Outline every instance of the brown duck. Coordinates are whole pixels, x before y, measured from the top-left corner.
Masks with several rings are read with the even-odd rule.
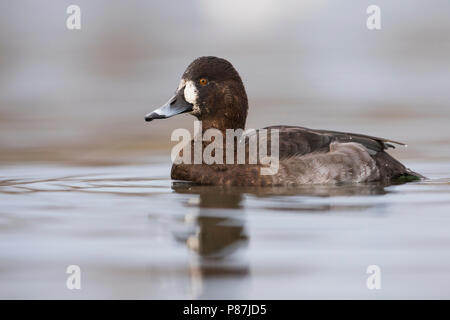
[[[396,180],[405,181],[416,180],[424,177],[410,170],[388,154],[385,149],[394,148],[394,144],[405,145],[396,141],[359,134],[322,130],[317,130],[293,126],[273,126],[265,128],[270,132],[274,129],[278,130],[279,139],[278,148],[279,167],[275,174],[263,175],[260,169],[265,164],[192,164],[186,163],[172,164],[171,179],[184,180],[207,185],[266,186],[283,186],[309,184],[374,182],[375,181],[388,182]],[[165,105],[146,115],[145,120],[163,119],[187,112],[201,120],[203,132],[212,128],[220,130],[225,138],[227,129],[244,129],[248,110],[248,101],[243,83],[237,71],[228,60],[215,57],[200,57],[192,62],[185,71],[175,94]],[[248,141],[246,140],[246,158],[249,152]],[[203,148],[207,146],[208,142],[203,142]],[[189,147],[194,148],[194,141]]]

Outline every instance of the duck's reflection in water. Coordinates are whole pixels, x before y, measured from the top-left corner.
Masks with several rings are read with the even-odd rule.
[[[192,194],[193,196],[186,204],[188,211],[184,218],[184,222],[190,227],[188,233],[175,235],[178,240],[183,241],[192,252],[189,263],[193,298],[208,298],[232,297],[234,291],[246,283],[245,279],[249,278],[249,267],[244,252],[249,240],[245,226],[245,219],[243,215],[243,210],[233,210],[241,208],[242,194],[227,189],[189,186],[185,184],[173,184],[172,188],[178,193]],[[227,281],[227,286],[218,283],[222,281]]]
[[[244,194],[254,198],[264,198],[266,202],[259,200],[262,210],[273,210],[282,211],[291,210],[297,212],[334,212],[353,209],[369,208],[372,204],[366,204],[359,201],[342,205],[305,203],[305,198],[318,197],[346,197],[375,195],[383,195],[389,192],[385,190],[386,185],[378,184],[328,185],[314,185],[292,188],[281,187],[259,188],[238,188],[203,186],[198,186],[187,183],[173,183],[172,188],[174,192],[193,195],[186,203],[187,212],[183,219],[190,231],[186,233],[176,233],[175,237],[187,245],[192,252],[190,260],[190,273],[192,281],[192,297],[197,298],[231,298],[236,290],[245,290],[250,276],[249,268],[245,253],[249,238],[245,226],[244,208],[242,202]],[[268,207],[267,198],[272,199]],[[241,291],[238,296],[243,296]]]

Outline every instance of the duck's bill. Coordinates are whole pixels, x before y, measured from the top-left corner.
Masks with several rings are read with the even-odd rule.
[[[165,104],[159,108],[151,112],[145,116],[145,121],[151,121],[155,119],[164,119],[169,118],[176,115],[192,111],[193,105],[187,102],[184,98],[182,91],[181,93],[174,96]]]

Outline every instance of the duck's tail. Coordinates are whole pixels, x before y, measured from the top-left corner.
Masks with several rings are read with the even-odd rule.
[[[405,167],[405,166],[386,152],[380,152],[374,157],[381,174],[383,180],[388,180],[401,183],[404,182],[418,181],[419,180],[426,179],[426,177]]]
[[[391,181],[398,183],[404,183],[408,182],[419,181],[425,179],[426,179],[426,177],[418,173],[413,171],[408,168],[406,168],[406,172],[397,176],[391,178]]]

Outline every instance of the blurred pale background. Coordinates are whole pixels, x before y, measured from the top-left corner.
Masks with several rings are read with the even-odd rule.
[[[0,9],[0,163],[14,163],[28,161],[99,164],[144,163],[150,159],[145,156],[157,154],[169,155],[171,130],[180,127],[192,128],[192,117],[185,115],[169,120],[145,124],[144,115],[167,100],[176,87],[183,70],[194,58],[204,55],[216,55],[230,60],[241,74],[248,92],[250,103],[248,127],[259,127],[272,124],[287,124],[359,132],[396,139],[408,143],[409,147],[396,155],[403,159],[445,160],[449,158],[450,121],[450,2],[446,1],[294,1],[105,1],[1,1]],[[381,6],[382,31],[369,31],[366,27],[366,9],[371,3]],[[71,3],[81,6],[81,30],[69,31],[66,27],[66,9]]]
[[[362,1],[341,0],[281,1],[200,0],[196,1],[51,1],[0,1],[0,298],[201,298],[205,299],[288,298],[450,298],[450,200],[450,25],[448,0]],[[248,128],[285,124],[359,132],[404,141],[410,146],[392,151],[399,160],[431,179],[402,185],[307,186],[290,190],[250,190],[194,187],[170,180],[170,132],[181,127],[193,130],[193,118],[188,115],[146,123],[143,116],[166,101],[174,91],[186,66],[196,57],[213,54],[232,61],[246,83],[250,104]],[[375,263],[382,268],[383,290],[366,289],[366,267]],[[66,267],[75,264],[82,268],[83,290],[66,289]],[[71,3],[81,6],[81,30],[69,31],[66,27],[66,9]],[[381,31],[368,31],[366,8],[373,3],[381,7]]]

